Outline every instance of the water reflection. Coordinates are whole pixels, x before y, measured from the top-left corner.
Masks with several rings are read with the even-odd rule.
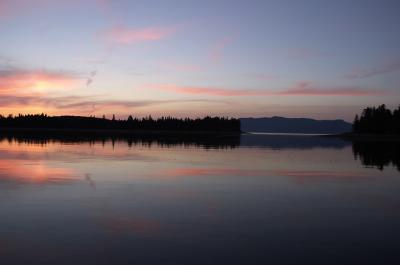
[[[103,144],[110,143],[114,146],[116,142],[124,142],[130,147],[139,145],[151,147],[153,145],[164,147],[177,146],[189,146],[209,148],[234,148],[240,146],[241,135],[236,133],[230,134],[182,134],[178,136],[177,135],[165,133],[166,134],[159,135],[140,133],[132,135],[110,135],[106,132],[78,132],[72,131],[68,133],[40,132],[17,132],[4,131],[0,133],[0,141],[5,141],[21,143],[28,143],[45,145],[49,143],[56,142],[68,144],[69,143],[92,143],[90,144],[101,143]]]
[[[258,134],[244,134],[241,138],[241,146],[252,147],[262,147],[272,149],[306,149],[319,148],[342,149],[352,144],[342,139],[333,137],[329,137],[314,135],[316,136],[308,135],[300,135]]]
[[[135,146],[139,145],[150,146],[154,145],[167,147],[174,146],[191,146],[209,148],[235,148],[240,146],[253,147],[261,147],[273,149],[299,149],[322,148],[332,148],[339,149],[347,147],[350,143],[339,138],[314,136],[286,135],[232,134],[184,134],[180,135],[170,134],[165,134],[161,135],[151,134],[117,135],[109,135],[105,133],[98,132],[94,133],[86,132],[76,132],[72,131],[69,133],[59,134],[55,134],[51,132],[20,132],[0,131],[0,141],[5,141],[21,143],[46,144],[51,142],[70,143],[109,143],[114,144],[117,142],[124,142],[130,146]]]
[[[161,228],[161,223],[155,220],[143,218],[116,217],[112,217],[104,220],[104,224],[107,230],[111,231],[113,233],[121,233],[125,234],[128,233],[132,233],[138,235],[149,236],[153,236],[160,232],[162,227]]]
[[[367,141],[355,141],[352,145],[354,155],[355,159],[360,160],[363,165],[371,167],[375,167],[380,170],[384,170],[386,166],[387,167],[393,166],[397,167],[397,170],[400,171],[400,141],[396,142],[380,141],[381,142]]]
[[[72,181],[77,180],[79,175],[70,168],[54,167],[42,162],[27,161],[23,162],[19,160],[2,159],[0,162],[0,181],[10,181],[24,183],[63,183]]]
[[[240,138],[206,141],[193,138],[185,140],[138,138],[131,139],[106,137],[84,139],[17,136],[2,137],[0,144],[0,264],[123,264],[359,264],[399,264],[397,240],[400,236],[400,212],[396,210],[400,203],[400,179],[396,168],[397,144],[372,148],[368,143],[354,143],[327,137],[256,136],[244,135]],[[382,165],[382,171],[361,166]]]
[[[79,136],[74,133],[65,135],[43,134],[33,134],[15,133],[11,135],[10,132],[2,132],[0,135],[0,142],[16,143],[16,145],[10,145],[10,149],[21,150],[21,146],[26,144],[31,146],[28,152],[18,155],[28,155],[32,160],[34,154],[41,149],[36,146],[52,146],[52,144],[73,145],[83,144],[91,146],[95,146],[99,144],[113,147],[117,144],[125,144],[130,148],[134,147],[161,148],[177,147],[215,149],[231,149],[240,147],[257,148],[264,148],[276,150],[295,149],[299,149],[306,150],[318,148],[329,149],[344,149],[352,146],[354,158],[362,163],[362,165],[369,167],[375,167],[382,170],[386,167],[395,166],[400,172],[400,141],[382,141],[351,141],[333,137],[316,136],[286,135],[260,135],[244,134],[240,135],[236,134],[226,135],[185,135],[181,136],[171,135],[156,136],[156,135],[112,136],[99,134],[95,135],[84,134]],[[120,159],[129,157],[130,160],[132,155],[125,152],[120,154],[118,150],[107,154]],[[79,147],[75,152],[82,152]]]
[[[279,176],[292,178],[299,182],[303,182],[311,179],[318,180],[316,179],[325,180],[361,180],[366,177],[363,173],[355,171],[331,170],[301,170],[279,169],[273,169],[271,168],[262,170],[234,168],[199,168],[183,167],[155,173],[154,177],[163,177],[175,179],[177,178],[196,177],[258,177]]]

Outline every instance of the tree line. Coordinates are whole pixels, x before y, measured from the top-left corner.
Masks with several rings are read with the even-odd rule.
[[[5,116],[0,115],[0,128],[22,128],[55,129],[72,129],[125,130],[153,130],[176,131],[217,131],[240,132],[240,120],[235,118],[215,117],[208,116],[203,118],[185,118],[163,117],[154,119],[150,116],[142,118],[135,118],[130,115],[126,120],[122,119],[116,119],[114,115],[111,119],[107,119],[103,114],[103,118],[78,116],[49,116],[45,114],[32,114],[24,115],[20,114],[16,116],[11,115]]]
[[[383,104],[377,107],[368,107],[364,109],[360,116],[356,115],[353,125],[353,132],[356,133],[386,134],[400,134],[400,106],[396,109],[392,111]]]

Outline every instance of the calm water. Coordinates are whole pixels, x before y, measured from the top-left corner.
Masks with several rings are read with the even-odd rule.
[[[400,181],[398,143],[352,143],[336,139],[302,136],[245,135],[230,142],[163,141],[87,140],[75,141],[1,138],[0,146],[0,264],[253,264],[400,264]]]

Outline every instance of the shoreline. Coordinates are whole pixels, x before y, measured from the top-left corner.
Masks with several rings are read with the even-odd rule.
[[[166,130],[127,129],[81,129],[49,128],[8,128],[0,128],[0,135],[13,136],[26,136],[30,135],[35,136],[56,136],[85,137],[89,136],[100,137],[176,137],[214,137],[218,138],[229,137],[236,137],[242,135],[285,135],[289,136],[293,135],[298,136],[321,137],[336,138],[353,141],[400,141],[400,135],[370,134],[343,133],[339,134],[310,134],[272,133],[257,133],[242,131],[214,131]]]
[[[369,134],[349,133],[345,133],[341,134],[335,134],[325,135],[322,137],[342,138],[340,139],[355,141],[400,141],[400,135],[390,134]]]
[[[111,136],[236,136],[241,134],[245,132],[239,131],[192,131],[184,130],[186,131],[172,130],[148,130],[142,129],[138,130],[130,129],[75,129],[53,128],[11,128],[0,128],[0,134],[7,134],[12,135],[13,133],[18,134],[30,133],[34,134],[55,135],[78,135]]]

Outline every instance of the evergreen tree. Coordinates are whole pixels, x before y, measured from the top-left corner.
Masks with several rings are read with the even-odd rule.
[[[392,112],[391,110],[386,108],[386,105],[383,104],[377,107],[368,107],[364,109],[360,117],[356,114],[353,125],[353,132],[358,133],[386,134],[400,134],[400,107]]]

